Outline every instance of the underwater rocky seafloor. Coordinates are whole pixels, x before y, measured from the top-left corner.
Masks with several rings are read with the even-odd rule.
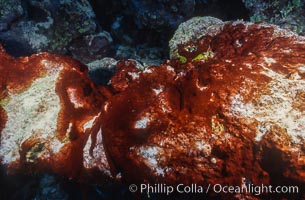
[[[177,26],[194,14],[220,9],[206,1],[182,1],[176,5],[169,1],[160,1],[157,5],[149,1],[131,1],[129,10],[120,13],[121,8],[127,5],[125,1],[115,1],[103,8],[104,1],[76,1],[75,6],[69,6],[69,1],[60,1],[56,4],[45,1],[20,1],[20,7],[9,6],[10,14],[2,14],[1,20],[5,19],[0,39],[3,44],[0,57],[1,103],[0,127],[1,137],[0,149],[1,163],[1,199],[160,199],[169,197],[162,195],[130,193],[128,184],[159,183],[170,185],[195,183],[206,188],[208,184],[239,185],[243,184],[298,185],[300,192],[296,194],[263,194],[259,196],[248,194],[226,194],[222,193],[171,195],[175,199],[195,198],[224,199],[304,199],[304,146],[305,42],[304,37],[267,23],[255,24],[238,20],[230,22],[211,17],[196,17]],[[160,41],[168,40],[164,46],[148,47],[154,43],[140,44],[146,40],[138,36],[144,33],[149,37],[156,35],[153,40]],[[95,14],[99,18],[114,22],[109,24],[97,23],[93,10],[104,8],[108,15]],[[77,19],[79,23],[60,25],[55,21],[64,17],[63,22]],[[295,4],[295,9],[303,9],[299,1],[288,1],[287,9]],[[177,29],[171,40],[161,32]],[[134,30],[124,33],[126,24],[134,24]],[[107,32],[94,26],[109,26],[111,31]],[[167,46],[169,40],[169,59],[164,62]],[[182,7],[189,10],[188,15],[180,13]],[[44,35],[21,35],[26,29],[30,33]],[[30,27],[41,27],[46,30],[33,31]],[[42,44],[36,38],[47,38]],[[54,41],[69,39],[59,44]],[[55,54],[39,53],[46,50]],[[138,38],[138,43],[129,39]],[[157,54],[150,58],[151,51]],[[134,19],[130,12],[136,13]],[[51,23],[46,25],[45,18]],[[116,41],[120,36],[126,37]]]

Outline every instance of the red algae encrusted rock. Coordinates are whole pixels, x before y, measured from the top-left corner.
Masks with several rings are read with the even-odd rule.
[[[268,184],[305,184],[305,153],[304,149],[305,127],[305,38],[272,25],[248,23],[241,21],[226,23],[217,35],[205,35],[196,42],[189,42],[179,48],[179,54],[187,59],[185,63],[178,59],[170,61],[158,67],[151,67],[141,71],[134,68],[130,62],[121,62],[117,73],[111,81],[113,89],[116,93],[105,102],[98,124],[102,129],[107,155],[111,164],[113,174],[120,173],[125,181],[134,183],[140,182],[179,184],[195,183],[204,185],[210,183],[240,185],[245,181],[255,185]],[[188,51],[187,45],[194,47],[192,51]]]
[[[87,146],[92,143],[91,138],[89,135],[93,130],[99,133],[99,129],[95,130],[91,129],[94,121],[99,115],[101,106],[104,100],[91,80],[87,77],[87,68],[71,58],[55,56],[50,54],[45,53],[19,58],[10,57],[1,47],[0,54],[0,81],[1,85],[0,92],[1,96],[0,103],[0,130],[1,134],[0,151],[0,157],[1,163],[7,166],[10,172],[14,172],[19,170],[28,171],[43,171],[50,170],[56,173],[65,175],[69,177],[79,177],[81,171],[88,169],[98,168],[97,165],[103,166],[101,174],[109,175],[109,167],[104,154],[103,147],[99,147],[99,151],[90,150]],[[96,141],[97,146],[101,143],[100,139]],[[95,158],[97,154],[99,157]]]
[[[2,49],[0,55],[1,111],[0,130],[1,134],[0,153],[1,163],[7,165],[9,169],[48,170],[71,177],[79,178],[84,170],[94,176],[101,175],[99,181],[114,177],[121,177],[126,183],[137,183],[196,184],[204,186],[208,184],[241,185],[248,183],[255,185],[267,184],[278,185],[305,185],[305,152],[304,148],[305,128],[305,38],[269,24],[254,24],[241,21],[221,23],[215,34],[204,34],[201,38],[177,46],[178,57],[159,66],[150,67],[140,70],[136,68],[136,61],[121,61],[116,64],[117,71],[108,86],[97,88],[88,77],[86,68],[78,63],[66,57],[59,57],[45,53],[17,59],[10,57]],[[247,198],[237,194],[234,198],[240,199]]]

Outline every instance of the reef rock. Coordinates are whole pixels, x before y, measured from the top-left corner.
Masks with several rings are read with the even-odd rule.
[[[16,56],[22,56],[45,51],[56,53],[65,53],[72,40],[87,35],[94,34],[96,30],[95,15],[88,1],[86,0],[80,0],[72,1],[68,0],[56,2],[31,0],[23,2],[9,0],[11,1],[0,1],[1,13],[4,13],[3,17],[0,21],[0,26],[2,22],[3,30],[0,34],[0,40],[8,52]]]
[[[151,67],[139,72],[130,62],[121,62],[117,73],[111,80],[113,90],[117,93],[106,101],[99,120],[102,131],[108,157],[114,174],[121,173],[124,180],[131,183],[144,183],[142,182],[177,184],[181,183],[188,184],[195,183],[205,185],[211,183],[241,185],[246,182],[256,185],[267,184],[285,184],[304,185],[305,175],[304,167],[305,111],[304,107],[305,81],[305,38],[275,26],[267,24],[257,24],[238,21],[225,23],[217,34],[204,36],[196,42],[191,41],[179,47],[178,51],[180,56],[186,59],[182,61],[178,59],[170,61],[158,67]],[[194,47],[191,52],[189,47]]]
[[[23,14],[23,9],[20,0],[8,0],[4,1],[1,1],[0,4],[0,31],[3,31],[7,29],[8,27],[13,21],[18,19]]]
[[[268,1],[260,0],[242,0],[245,6],[250,12],[250,20],[253,22],[261,22],[263,21],[278,25],[283,28],[289,29],[301,35],[305,35],[305,23],[304,25],[305,17],[305,9],[304,5],[305,1],[303,0],[266,0]]]
[[[195,17],[185,22],[180,24],[178,28],[169,42],[170,53],[170,57],[171,59],[178,58],[179,56],[178,50],[178,46],[184,45],[189,42],[192,41],[196,41],[203,36],[206,35],[214,36],[220,32],[222,27],[224,24],[224,22],[218,18],[207,16],[203,17]]]
[[[101,133],[98,129],[98,138],[92,141],[90,135],[93,122],[99,115],[101,106],[104,100],[93,83],[88,77],[86,67],[68,57],[60,57],[45,53],[20,58],[16,59],[6,54],[1,47],[0,58],[0,78],[1,88],[0,92],[1,96],[0,107],[0,130],[1,134],[0,151],[0,157],[1,163],[7,166],[9,173],[14,173],[21,170],[23,172],[42,172],[49,171],[69,177],[79,178],[82,176],[81,172],[93,170],[97,169],[97,165],[102,166],[100,175],[109,177],[109,168],[101,142]],[[99,149],[92,149],[88,148],[94,143]]]
[[[138,69],[134,61],[120,61],[115,64],[116,72],[107,85],[98,88],[88,79],[86,69],[73,60],[48,54],[42,54],[16,59],[9,56],[2,51],[0,55],[1,107],[1,119],[0,124],[1,140],[0,149],[1,163],[6,165],[11,170],[21,169],[33,171],[47,169],[71,177],[80,178],[84,170],[99,177],[100,182],[112,177],[121,177],[124,183],[136,183],[197,184],[205,187],[209,184],[236,185],[298,185],[300,191],[305,188],[305,173],[304,169],[305,157],[304,143],[305,135],[305,38],[270,24],[256,24],[240,21],[222,23],[216,34],[205,34],[200,38],[177,46],[178,57],[159,66],[149,67],[142,70]],[[232,194],[230,199],[244,199],[242,194]],[[297,197],[301,200],[301,191]]]
[[[87,64],[94,61],[102,58],[106,56],[109,50],[109,46],[112,41],[112,39],[109,33],[105,31],[102,31],[97,34],[89,35],[87,35],[82,38],[78,38],[73,41],[69,48],[69,50],[74,58],[78,59],[79,60],[83,63]]]
[[[97,84],[102,85],[107,85],[112,76],[115,74],[116,69],[116,65],[118,61],[113,58],[107,57],[105,57],[105,58],[91,62],[87,64],[90,78]]]
[[[164,48],[156,47],[151,47],[147,45],[139,45],[135,47],[120,45],[116,48],[115,57],[116,59],[121,60],[125,60],[132,59],[137,61],[137,67],[142,69],[149,66],[157,66],[163,63],[165,59],[165,55]]]

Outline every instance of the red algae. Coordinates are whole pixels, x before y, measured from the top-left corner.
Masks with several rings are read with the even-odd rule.
[[[84,66],[69,58],[56,56],[44,53],[23,58],[12,58],[2,50],[0,57],[1,98],[0,117],[1,144],[0,148],[1,162],[16,170],[23,166],[30,170],[49,170],[66,176],[80,179],[85,177],[102,182],[120,176],[125,183],[139,183],[196,184],[200,185],[217,184],[242,185],[245,180],[255,185],[281,183],[287,183],[304,186],[305,174],[304,170],[305,152],[303,147],[305,123],[304,95],[305,91],[305,38],[269,24],[255,24],[238,21],[226,23],[217,34],[204,36],[196,41],[191,41],[179,47],[178,52],[187,61],[171,60],[159,66],[149,67],[142,71],[136,68],[136,63],[132,61],[122,61],[117,63],[117,71],[107,87],[97,87],[87,76],[87,71]]]
[[[304,100],[293,94],[304,92],[304,71],[299,67],[305,64],[305,39],[275,26],[264,24],[254,24],[243,22],[234,22],[225,24],[221,32],[214,36],[205,36],[198,40],[179,47],[179,54],[187,59],[188,63],[182,63],[178,60],[172,60],[158,67],[151,67],[142,72],[131,68],[128,63],[121,67],[112,80],[112,86],[118,92],[107,100],[99,121],[102,128],[107,157],[113,165],[113,175],[121,173],[124,180],[130,183],[139,183],[148,182],[152,183],[187,184],[195,183],[204,185],[214,183],[240,185],[245,178],[254,184],[271,184],[279,175],[283,179],[300,183],[302,171],[295,161],[299,159],[294,152],[305,153],[300,146],[305,136],[302,131],[305,113],[299,110],[297,114],[288,110],[292,102],[300,102]],[[275,149],[278,153],[276,158],[284,169],[276,174],[272,172],[272,164],[265,161]],[[194,59],[198,54],[203,54],[202,59]],[[290,119],[280,118],[283,112]],[[207,51],[213,52],[205,57]],[[293,73],[296,78],[289,78]],[[191,52],[189,46],[194,47]],[[129,77],[132,72],[134,78]]]
[[[45,53],[30,56],[22,58],[13,58],[6,54],[2,49],[0,62],[2,91],[1,102],[1,158],[2,162],[9,165],[9,171],[13,172],[18,170],[29,171],[41,171],[50,170],[56,173],[71,177],[77,178],[84,169],[83,164],[83,149],[89,136],[91,127],[94,120],[99,114],[101,106],[103,102],[103,97],[100,97],[98,89],[90,79],[87,74],[87,68],[78,62],[67,57],[61,57]]]

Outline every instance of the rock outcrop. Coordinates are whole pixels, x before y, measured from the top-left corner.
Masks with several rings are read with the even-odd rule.
[[[185,183],[195,183],[204,185],[210,183],[241,185],[244,180],[255,185],[264,184],[285,184],[289,183],[304,185],[304,134],[305,115],[304,111],[305,77],[305,39],[293,33],[268,24],[254,24],[241,21],[226,22],[216,35],[205,35],[196,41],[180,45],[177,53],[186,60],[176,59],[157,67],[150,67],[143,71],[139,71],[125,63],[111,81],[113,89],[118,93],[106,101],[99,122],[102,128],[106,149],[115,173],[121,173],[124,180],[133,183],[145,182],[174,184]]]
[[[70,58],[55,56],[50,54],[44,53],[22,58],[16,59],[7,54],[1,48],[0,59],[0,69],[1,95],[0,108],[1,113],[0,118],[0,130],[1,134],[0,153],[1,164],[7,165],[9,173],[14,173],[20,170],[24,172],[40,172],[51,171],[69,177],[80,178],[80,172],[90,168],[95,168],[95,162],[106,165],[102,174],[105,173],[109,176],[107,161],[104,159],[105,154],[99,154],[104,148],[99,145],[99,150],[93,154],[88,147],[92,142],[89,136],[94,121],[99,115],[101,106],[104,100],[91,80],[87,77],[87,67]],[[100,145],[100,137],[94,144]],[[98,153],[99,157],[95,158]]]
[[[123,61],[116,63],[116,72],[107,86],[98,87],[88,78],[86,68],[78,63],[68,58],[55,56],[45,53],[17,59],[10,57],[2,50],[0,59],[1,103],[1,140],[0,149],[1,163],[8,166],[11,172],[26,166],[23,170],[52,170],[53,172],[78,179],[85,176],[101,182],[107,179],[120,179],[125,183],[164,183],[172,185],[194,183],[205,187],[209,184],[240,185],[245,184],[262,185],[296,185],[304,189],[305,173],[304,169],[305,155],[304,147],[305,131],[305,38],[270,24],[256,24],[240,21],[224,22],[216,34],[206,34],[199,38],[177,46],[178,57],[158,66],[150,67],[140,70],[133,61]],[[246,197],[233,193],[230,198],[241,199]],[[302,198],[302,192],[295,197]]]
[[[245,6],[250,12],[250,20],[253,22],[260,22],[264,21],[270,23],[278,25],[282,28],[288,29],[293,31],[301,35],[305,35],[305,23],[304,25],[305,15],[304,13],[305,9],[305,0],[269,0],[265,1],[261,0],[242,0]]]

